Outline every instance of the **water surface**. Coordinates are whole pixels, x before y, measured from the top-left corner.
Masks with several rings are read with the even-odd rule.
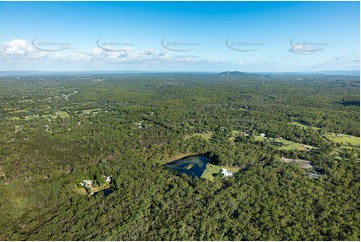
[[[206,168],[207,163],[209,162],[209,158],[201,155],[197,155],[193,156],[188,156],[178,160],[172,161],[168,163],[165,165],[166,167],[176,171],[178,175],[185,174],[189,175],[193,178],[200,178]]]

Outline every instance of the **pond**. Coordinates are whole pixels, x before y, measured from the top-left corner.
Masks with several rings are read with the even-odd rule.
[[[189,175],[190,176],[194,179],[195,178],[200,178],[205,170],[206,168],[207,163],[209,162],[209,158],[205,156],[200,155],[196,155],[194,156],[188,156],[183,158],[179,160],[172,161],[168,163],[165,165],[166,167],[176,171],[178,175],[185,174]]]
[[[111,194],[113,191],[113,189],[111,188],[106,188],[108,189],[101,190],[97,192],[94,192],[93,195],[95,196],[99,194],[102,194],[103,196],[107,196]]]

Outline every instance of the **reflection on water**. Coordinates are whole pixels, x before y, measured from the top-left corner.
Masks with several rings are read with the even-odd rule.
[[[186,174],[194,178],[198,177],[199,178],[201,177],[203,173],[206,168],[207,163],[209,162],[209,158],[204,156],[198,155],[194,156],[190,156],[182,158],[183,159],[173,161],[166,164],[165,166],[175,171],[179,174],[177,175]]]
[[[94,197],[95,196],[99,194],[104,195],[102,196],[107,196],[111,194],[113,192],[112,188],[107,188],[109,189],[105,189],[98,192],[93,193]]]

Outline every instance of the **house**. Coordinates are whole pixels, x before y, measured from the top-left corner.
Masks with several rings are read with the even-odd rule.
[[[82,180],[81,185],[84,187],[91,187],[93,185],[93,181],[91,180]]]
[[[51,131],[51,129],[49,125],[47,123],[45,126],[44,124],[44,129],[47,131]]]
[[[232,177],[233,175],[233,173],[224,168],[223,167],[220,171],[223,175],[225,177]]]
[[[102,175],[102,177],[105,181],[107,183],[111,183],[112,179],[112,176],[108,176]]]
[[[266,134],[265,133],[261,133],[260,136],[262,137],[266,137]]]

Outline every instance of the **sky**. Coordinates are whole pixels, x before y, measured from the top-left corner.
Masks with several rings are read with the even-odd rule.
[[[0,71],[197,71],[203,72],[226,71],[269,72],[291,72],[335,70],[360,70],[360,2],[0,2]]]

